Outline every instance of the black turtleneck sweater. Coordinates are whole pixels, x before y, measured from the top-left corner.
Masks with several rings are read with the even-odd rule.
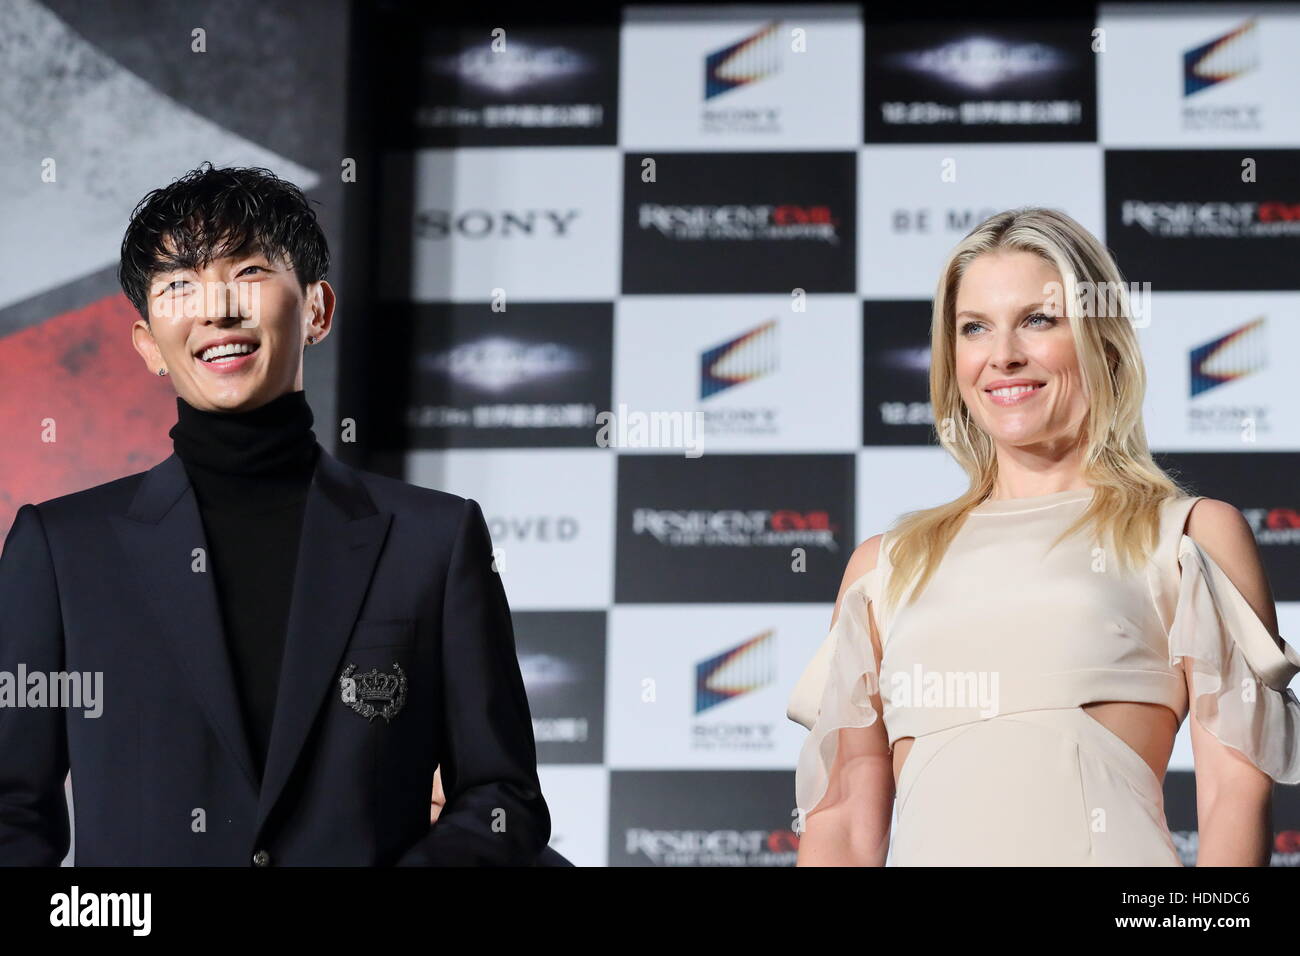
[[[274,713],[306,498],[319,450],[312,427],[314,419],[303,391],[291,391],[253,410],[236,412],[215,412],[197,409],[178,397],[178,421],[169,434],[194,488],[208,543],[208,571],[213,574],[229,652],[256,765],[264,768]]]

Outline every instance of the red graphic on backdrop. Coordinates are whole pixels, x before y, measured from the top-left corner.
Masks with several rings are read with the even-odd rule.
[[[118,294],[0,338],[0,506],[0,527],[6,535],[21,504],[40,502],[150,468],[172,453],[168,432],[176,420],[176,396],[167,378],[151,375],[131,343],[131,326],[137,315],[125,297]],[[47,419],[54,420],[56,441],[42,441]]]

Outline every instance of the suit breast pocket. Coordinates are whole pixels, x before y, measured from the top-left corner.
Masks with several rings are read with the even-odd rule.
[[[418,640],[417,621],[412,619],[358,621],[342,658],[335,692],[336,706],[333,715],[343,740],[375,750],[376,770],[382,770],[388,754],[405,753],[413,734],[419,734],[430,721],[427,699],[433,686]]]
[[[409,647],[414,639],[415,623],[413,619],[391,619],[389,620],[363,620],[356,623],[348,649],[354,651],[381,648],[398,648]]]

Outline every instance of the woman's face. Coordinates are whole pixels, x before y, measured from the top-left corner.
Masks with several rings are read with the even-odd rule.
[[[237,411],[255,408],[289,391],[302,389],[302,354],[307,334],[320,341],[329,331],[335,297],[325,280],[301,289],[292,266],[256,250],[211,261],[201,270],[178,270],[154,274],[149,294],[150,322],[138,319],[133,329],[134,344],[152,373],[164,367],[178,395],[194,408],[211,411]],[[226,339],[251,348],[252,352],[220,358],[205,350]]]
[[[1069,319],[1064,313],[1061,276],[1051,263],[1030,252],[1005,251],[984,254],[970,262],[959,284],[955,304],[955,369],[961,394],[974,421],[998,443],[1019,446],[1075,439],[1089,409]]]

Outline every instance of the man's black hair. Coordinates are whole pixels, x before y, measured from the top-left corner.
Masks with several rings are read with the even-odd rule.
[[[197,269],[218,258],[257,251],[292,265],[302,289],[326,276],[330,260],[327,241],[301,188],[260,167],[213,167],[208,161],[170,185],[149,192],[134,209],[122,243],[118,278],[125,294],[142,317],[149,321],[149,292],[153,275],[178,268]]]

